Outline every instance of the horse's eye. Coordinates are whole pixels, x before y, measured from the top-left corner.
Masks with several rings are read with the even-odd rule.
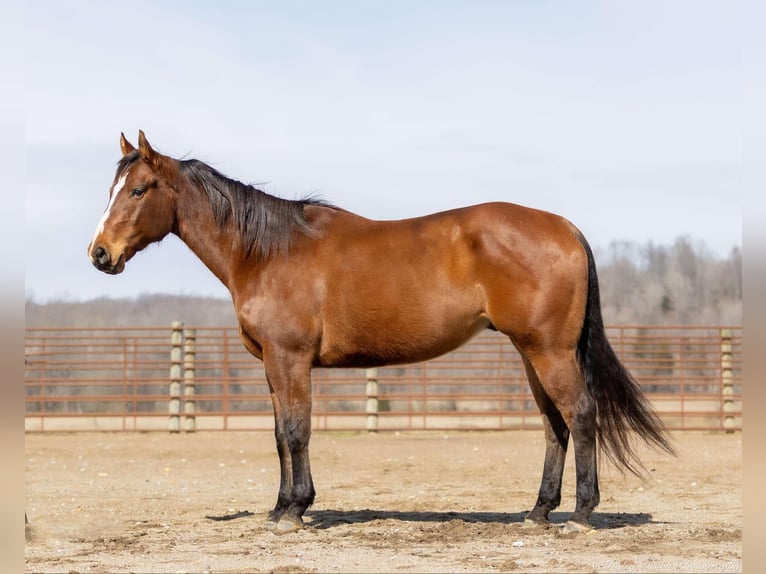
[[[131,197],[140,197],[145,193],[145,189],[143,188],[134,188],[131,192]]]

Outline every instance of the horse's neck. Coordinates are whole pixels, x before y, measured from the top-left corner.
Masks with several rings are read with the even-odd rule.
[[[216,222],[210,205],[201,194],[190,191],[182,192],[179,204],[177,225],[178,229],[177,235],[197,256],[228,289],[231,285],[232,263],[238,256],[240,242],[235,232],[229,229],[222,229]]]

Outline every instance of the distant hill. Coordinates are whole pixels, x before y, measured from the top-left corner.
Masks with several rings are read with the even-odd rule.
[[[78,326],[93,327],[149,326],[168,326],[174,321],[181,321],[190,326],[228,326],[237,324],[231,299],[204,297],[156,294],[154,295],[142,295],[134,299],[121,299],[101,298],[83,302],[54,302],[39,304],[32,301],[26,301],[26,326],[33,327],[55,326],[60,327]]]

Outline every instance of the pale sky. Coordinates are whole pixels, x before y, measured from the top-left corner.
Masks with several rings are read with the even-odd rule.
[[[32,0],[25,4],[26,252],[47,254],[26,267],[26,293],[37,301],[129,296],[155,292],[228,296],[228,292],[174,236],[134,257],[120,276],[107,276],[92,268],[85,251],[107,202],[123,131],[134,144],[141,128],[156,149],[173,157],[197,157],[233,178],[262,185],[266,191],[289,199],[317,193],[332,203],[374,219],[398,219],[490,200],[510,201],[559,213],[574,222],[598,249],[616,240],[670,244],[681,234],[702,242],[722,257],[742,241],[743,14],[740,2],[671,1],[579,2],[547,1],[370,1],[192,2],[188,1],[70,2]]]

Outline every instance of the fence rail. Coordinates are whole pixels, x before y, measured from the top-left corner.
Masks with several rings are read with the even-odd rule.
[[[241,346],[236,327],[187,327],[175,323],[175,328],[30,328],[26,329],[25,372],[26,430],[31,431],[58,430],[160,430],[181,431],[273,428],[272,406],[262,365]],[[454,352],[424,363],[375,369],[314,369],[312,426],[316,429],[412,430],[417,429],[528,429],[542,426],[519,356],[506,337],[488,330]],[[670,429],[742,429],[742,327],[620,326],[607,329],[613,348],[646,391],[655,407]]]

